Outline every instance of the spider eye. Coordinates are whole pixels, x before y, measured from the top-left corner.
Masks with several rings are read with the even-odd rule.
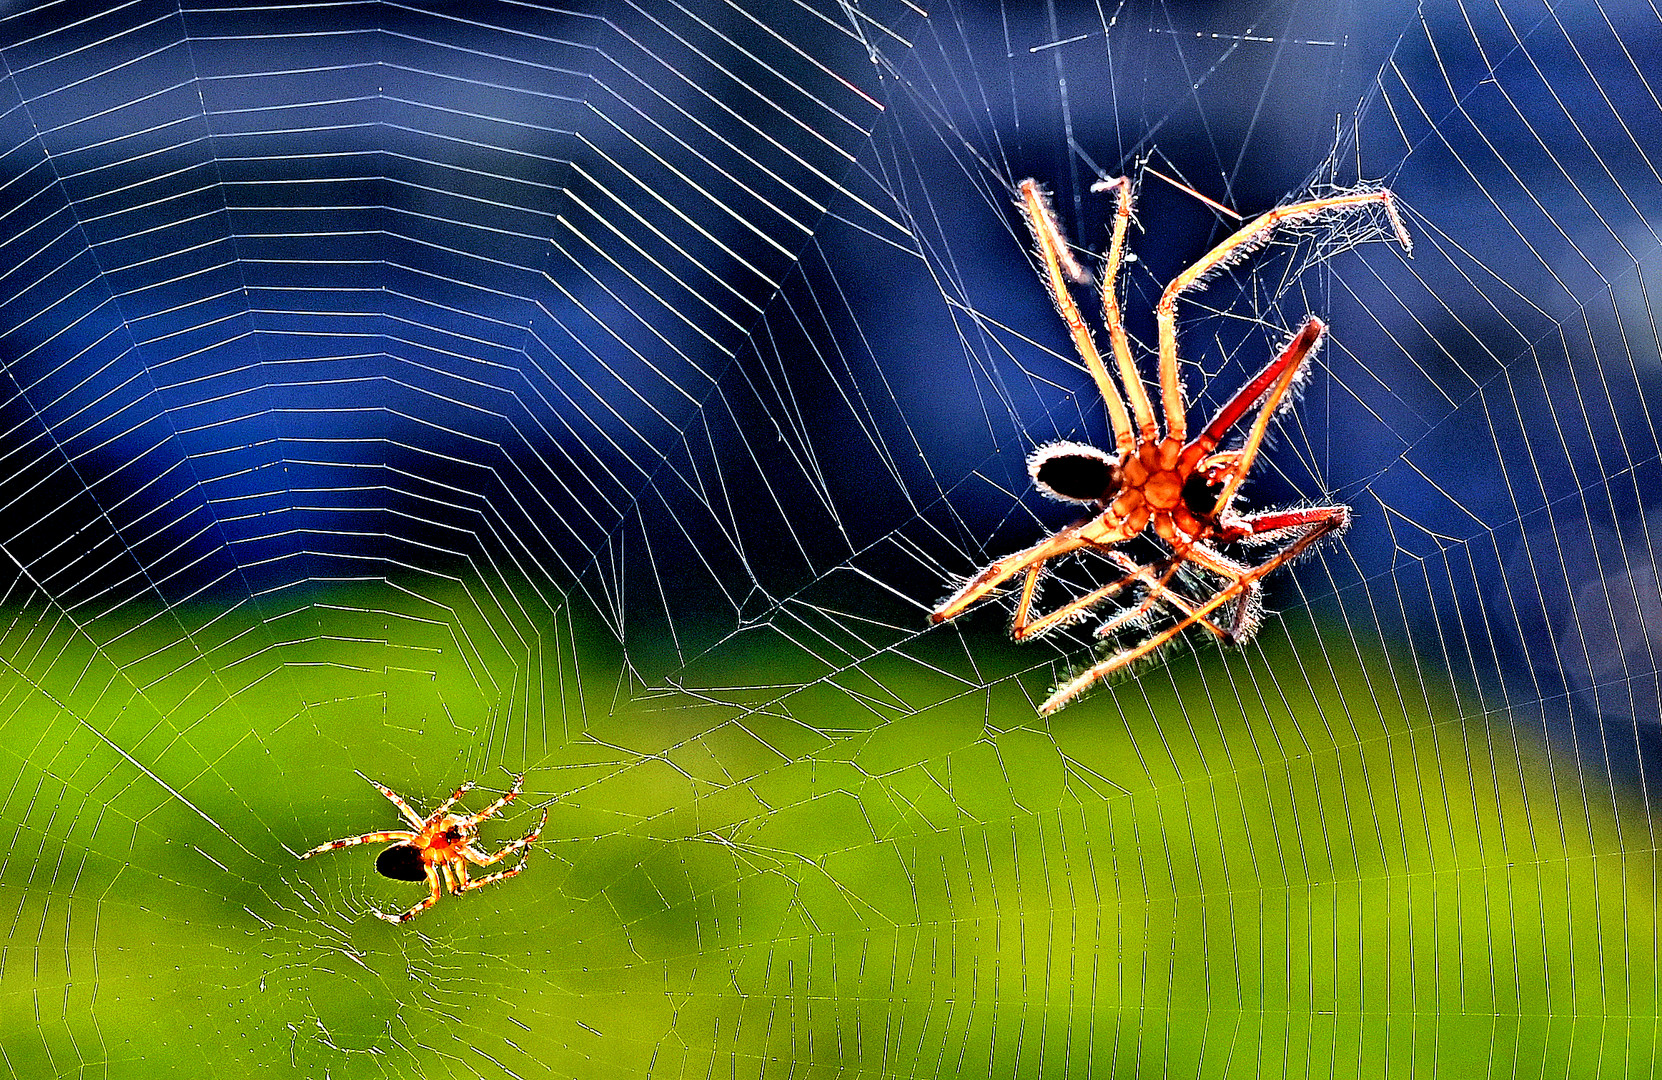
[[[1106,502],[1116,493],[1121,483],[1121,470],[1116,461],[1103,451],[1087,444],[1065,441],[1045,445],[1037,449],[1028,460],[1031,478],[1045,494],[1062,501],[1091,504]]]
[[[391,879],[405,881],[423,881],[426,876],[426,868],[419,850],[410,844],[397,844],[384,849],[378,856],[376,862],[376,870],[382,875]]]

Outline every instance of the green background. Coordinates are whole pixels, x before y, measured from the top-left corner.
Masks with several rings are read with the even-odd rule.
[[[966,693],[944,664],[884,659],[794,692],[631,695],[620,655],[590,622],[565,610],[540,641],[546,705],[536,716],[503,705],[533,672],[469,645],[466,598],[388,588],[326,598],[292,612],[292,640],[220,668],[167,656],[165,619],[144,621],[100,651],[67,629],[35,652],[51,665],[5,672],[0,744],[14,774],[0,809],[9,848],[0,870],[0,909],[9,920],[0,971],[0,1064],[14,1076],[101,1075],[518,1076],[1336,1076],[1646,1074],[1657,1042],[1653,840],[1638,798],[1555,768],[1543,728],[1466,714],[1457,685],[1432,686],[1432,667],[1355,646],[1342,630],[1270,626],[1250,650],[1188,652],[1042,721],[1032,709],[1045,672],[994,679],[1033,655],[996,642],[984,658],[991,690]],[[369,847],[300,862],[295,853],[334,837],[393,825],[392,809],[355,769],[429,807],[467,777],[498,791],[523,767],[527,793],[483,838],[492,848],[550,814],[527,873],[392,927],[367,914],[412,904],[422,887],[378,878]],[[794,675],[760,651],[728,669],[728,687],[785,685]],[[914,712],[874,703],[864,680],[885,686]],[[234,612],[212,625],[237,642]]]

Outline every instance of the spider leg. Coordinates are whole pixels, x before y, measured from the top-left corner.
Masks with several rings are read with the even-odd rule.
[[[1296,374],[1314,350],[1325,330],[1325,323],[1312,316],[1301,329],[1274,358],[1224,404],[1205,427],[1185,449],[1199,457],[1205,455],[1208,461],[1228,455],[1240,456],[1243,451],[1237,450],[1217,454],[1213,453],[1231,429],[1283,379],[1289,368]],[[1275,410],[1273,406],[1269,412],[1273,417]],[[1279,395],[1274,404],[1279,407]]]
[[[1056,711],[1097,681],[1155,652],[1213,611],[1238,598],[1246,599],[1255,592],[1261,579],[1295,558],[1316,539],[1348,523],[1348,509],[1343,507],[1324,507],[1309,511],[1278,511],[1241,519],[1238,524],[1250,533],[1305,529],[1266,561],[1251,567],[1194,609],[1184,618],[1136,645],[1120,651],[1096,663],[1057,687],[1040,707],[1042,716]],[[1311,520],[1301,522],[1287,520],[1303,514]]]
[[[1011,577],[1025,570],[1029,571],[1029,579],[1024,590],[1024,603],[1030,603],[1032,588],[1037,579],[1037,570],[1044,562],[1087,545],[1110,548],[1130,538],[1123,523],[1112,523],[1100,515],[1059,530],[1032,546],[991,563],[953,595],[937,607],[930,617],[932,624],[952,619],[986,596]]]
[[[519,796],[522,790],[525,774],[521,773],[515,777],[509,790],[501,797],[481,811],[468,817],[467,823],[472,826],[493,816],[509,803]]]
[[[424,827],[426,823],[424,819],[414,811],[402,797],[384,785],[360,773],[358,774],[370,783],[390,801],[394,804],[402,816],[419,830]]]
[[[1012,630],[1012,637],[1018,641],[1043,635],[1058,626],[1074,619],[1098,604],[1121,591],[1137,580],[1143,580],[1157,590],[1161,587],[1154,583],[1148,568],[1142,567],[1119,551],[1108,549],[1101,552],[1125,572],[1124,576],[1081,596],[1030,622],[1022,618],[1027,612],[1026,606],[1018,607],[1018,620]]]
[[[1091,335],[1069,291],[1068,280],[1089,280],[1073,258],[1047,198],[1035,180],[1029,179],[1020,183],[1021,205],[1045,265],[1045,280],[1050,289],[1055,307],[1069,328],[1077,352],[1095,382],[1109,414],[1118,450],[1122,455],[1132,448],[1135,441],[1126,407],[1105,366]],[[1123,226],[1117,225],[1123,240]],[[1129,206],[1124,212],[1129,221]]]
[[[1262,586],[1256,578],[1237,597],[1228,630],[1223,630],[1210,620],[1204,619],[1198,620],[1226,644],[1242,644],[1255,634],[1260,622]],[[1227,556],[1205,542],[1195,541],[1186,550],[1189,561],[1229,581],[1241,580],[1252,574],[1254,568]]]
[[[1383,203],[1397,239],[1411,253],[1411,239],[1402,224],[1390,192],[1382,188],[1312,200],[1272,209],[1245,225],[1172,280],[1156,306],[1160,376],[1168,434],[1182,440],[1186,429],[1185,403],[1178,375],[1175,304],[1179,294],[1197,286],[1211,272],[1267,242],[1277,226],[1284,223],[1318,216],[1336,210],[1349,209],[1375,203]]]
[[[455,790],[452,795],[436,808],[423,824],[430,822],[436,822],[441,818],[476,785],[471,780],[464,783]]]
[[[1028,566],[1013,619],[1011,632],[1013,639],[1020,640],[1026,635],[1031,610],[1044,561],[1038,561]]]
[[[487,866],[495,864],[507,856],[528,846],[537,840],[546,824],[547,812],[545,809],[538,825],[523,836],[510,842],[493,854],[486,854],[472,844],[461,849],[462,855],[469,861],[478,866]]]
[[[429,888],[429,895],[411,908],[401,914],[395,915],[389,914],[376,909],[370,909],[376,917],[393,924],[401,924],[408,921],[434,905],[441,897],[441,881],[438,869],[429,864],[426,868],[426,878]]]
[[[1234,630],[1225,631],[1212,620],[1203,616],[1195,616],[1195,603],[1168,588],[1169,582],[1186,559],[1182,556],[1175,556],[1168,560],[1166,568],[1157,579],[1153,575],[1153,568],[1139,566],[1122,554],[1123,561],[1148,588],[1148,594],[1136,605],[1120,612],[1099,626],[1094,633],[1098,637],[1109,637],[1120,631],[1123,627],[1152,610],[1157,603],[1165,603],[1220,638],[1229,641]]]
[[[463,881],[458,891],[468,891],[478,889],[516,876],[526,868],[526,862],[522,859],[518,864],[506,870],[487,875],[477,879],[468,880],[463,870]]]
[[[1113,549],[1099,549],[1102,554],[1124,571],[1125,575],[1031,621],[1027,620],[1032,598],[1032,584],[1037,574],[1037,567],[1031,568],[1012,630],[1012,638],[1018,641],[1040,636],[1070,620],[1140,580],[1148,590],[1148,595],[1135,605],[1117,614],[1096,629],[1096,636],[1109,636],[1159,603],[1166,603],[1186,615],[1193,615],[1194,603],[1167,588],[1183,558],[1177,556],[1166,561],[1166,569],[1156,578],[1154,567],[1140,565],[1120,551]],[[1196,620],[1219,637],[1227,639],[1230,634],[1208,619],[1201,617]]]
[[[1276,359],[1269,364],[1221,409],[1196,442],[1210,450],[1261,396],[1261,404],[1234,463],[1226,467],[1225,479],[1214,508],[1214,516],[1224,515],[1250,471],[1272,420],[1286,394],[1324,334],[1326,324],[1312,316]]]
[[[413,832],[402,830],[387,830],[374,832],[328,842],[302,853],[298,858],[307,859],[318,854],[351,846],[380,843],[391,841],[409,842],[414,840],[417,834]]]
[[[1068,531],[1064,530],[1029,548],[998,560],[989,565],[931,613],[931,623],[940,623],[953,618],[989,594],[1011,576],[1023,570],[1029,571],[1022,602],[1024,608],[1030,601],[1039,568],[1048,560],[1082,545],[1078,543],[1060,544],[1056,541]]]
[[[1092,191],[1116,190],[1118,194],[1109,250],[1105,260],[1100,294],[1104,320],[1122,384],[1140,433],[1140,440],[1146,442],[1159,441],[1159,430],[1150,401],[1131,353],[1118,296],[1117,277],[1122,264],[1126,233],[1132,217],[1132,191],[1129,176],[1092,185]]]
[[[1274,542],[1288,536],[1296,537],[1309,530],[1318,530],[1317,535],[1330,531],[1341,531],[1349,525],[1350,508],[1343,505],[1332,505],[1260,512],[1226,520],[1222,534],[1225,542],[1237,542],[1249,544]]]

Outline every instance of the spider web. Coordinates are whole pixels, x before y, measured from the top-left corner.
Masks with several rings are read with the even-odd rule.
[[[138,1],[11,8],[0,19],[0,138],[3,634],[0,1064],[11,1076],[600,1076],[1649,1075],[1658,1041],[1655,784],[1662,590],[1652,534],[1658,492],[1656,269],[1662,25],[1649,5],[1018,5],[780,2],[189,5]],[[1342,501],[1356,524],[1271,580],[1265,627],[1238,651],[1194,637],[1048,719],[1034,710],[1054,681],[1097,655],[1090,624],[1015,646],[996,602],[936,629],[927,614],[964,576],[1069,520],[1033,493],[1024,458],[1048,440],[1107,441],[1103,408],[1034,272],[1013,185],[1039,177],[1080,249],[1100,249],[1110,207],[1091,182],[1124,173],[1138,185],[1124,306],[1147,373],[1159,289],[1231,229],[1241,214],[1364,181],[1390,184],[1417,245],[1410,261],[1365,213],[1290,232],[1186,299],[1180,351],[1195,418],[1226,399],[1311,312],[1332,332],[1242,495],[1250,508]],[[376,877],[370,848],[297,861],[312,845],[396,822],[360,771],[428,809],[466,778],[475,810],[526,772],[526,795],[483,833],[491,850],[549,814],[525,873],[391,927],[368,915],[413,904],[420,887]],[[1094,580],[1084,559],[1048,583],[1051,601]]]

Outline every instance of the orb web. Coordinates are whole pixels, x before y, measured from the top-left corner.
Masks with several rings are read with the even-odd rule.
[[[496,1076],[1646,1074],[1656,1039],[1654,771],[1658,688],[1654,270],[1658,103],[1646,62],[1662,32],[1650,7],[1119,4],[1107,7],[792,3],[187,5],[38,3],[0,16],[0,364],[2,803],[1,1061],[13,1076],[318,1074]],[[1323,219],[1239,260],[1184,303],[1179,352],[1194,419],[1225,400],[1310,313],[1331,333],[1242,496],[1249,507],[1344,502],[1356,523],[1271,580],[1264,629],[1238,650],[1190,634],[1142,669],[1041,720],[1048,687],[1099,654],[1089,621],[1022,645],[1008,641],[1008,598],[933,629],[927,615],[965,576],[1070,520],[1033,490],[1024,461],[1049,441],[1110,442],[1103,406],[1039,280],[1013,190],[1038,177],[1088,269],[1112,206],[1091,184],[1129,174],[1139,198],[1121,304],[1147,377],[1160,288],[1250,213],[1360,182],[1390,185],[1417,245],[1407,260],[1375,218]],[[527,793],[482,838],[492,851],[549,814],[525,873],[390,927],[368,913],[408,908],[421,887],[376,876],[373,848],[296,854],[397,820],[362,773],[429,810],[466,779],[481,807],[525,772]],[[1051,598],[1101,580],[1087,557],[1046,581]]]

